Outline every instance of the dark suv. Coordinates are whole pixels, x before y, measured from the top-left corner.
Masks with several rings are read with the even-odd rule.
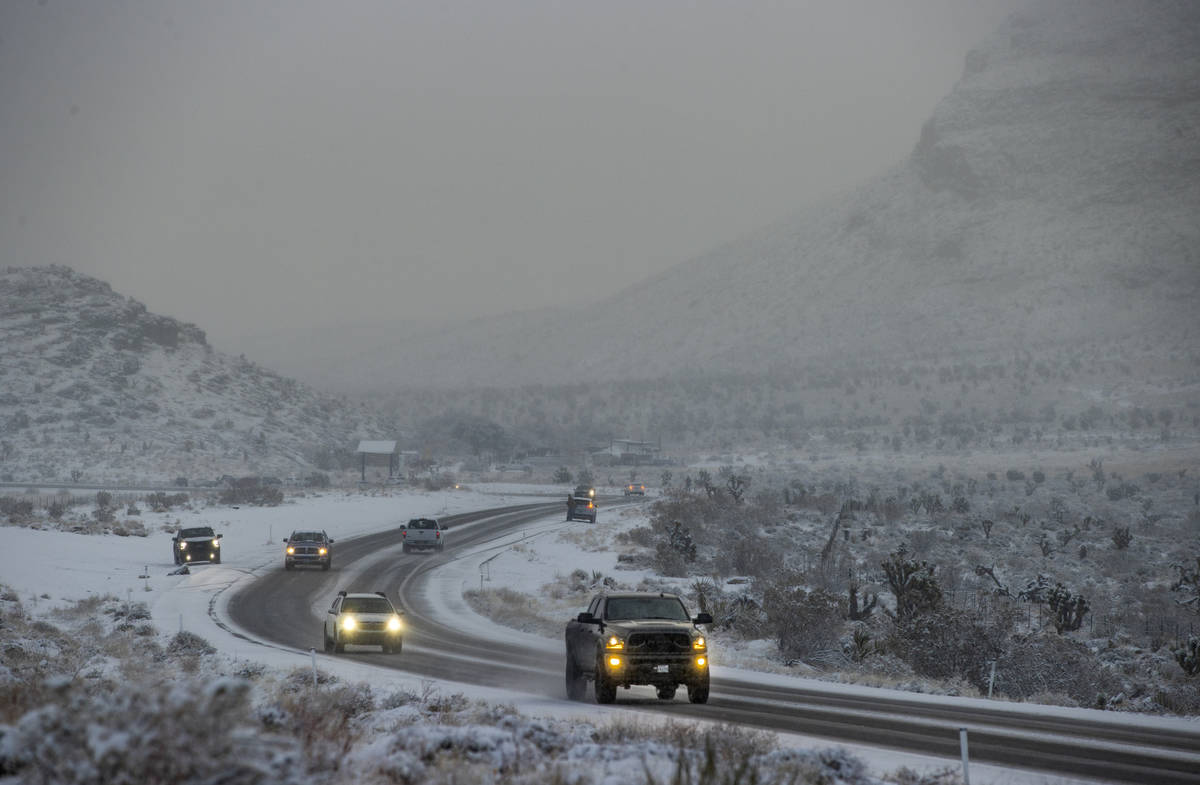
[[[319,566],[324,570],[329,570],[332,564],[332,551],[331,547],[334,541],[323,531],[294,531],[291,536],[283,541],[286,545],[284,566],[288,571],[299,565],[308,565]]]
[[[214,533],[212,527],[200,527],[182,528],[172,538],[172,551],[175,565],[199,562],[209,562],[215,564],[221,563],[221,554],[220,541],[223,535]]]
[[[593,683],[597,703],[614,703],[618,686],[653,685],[660,699],[667,700],[674,698],[678,685],[685,685],[691,703],[706,704],[709,694],[709,655],[705,638],[696,625],[713,623],[711,615],[703,612],[692,619],[678,595],[661,593],[602,593],[593,598],[587,610],[568,623],[565,632],[566,654],[565,680],[568,697],[573,700],[582,700],[589,678]]]
[[[382,592],[368,593],[349,593],[340,590],[327,614],[323,629],[323,651],[343,653],[346,645],[380,645],[384,653],[401,654],[403,642],[403,624],[400,614]]]

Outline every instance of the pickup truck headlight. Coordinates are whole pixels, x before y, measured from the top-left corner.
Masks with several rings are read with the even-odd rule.
[[[322,556],[326,555],[327,551],[327,549],[323,547],[322,547],[318,549],[318,554]]]
[[[606,641],[606,650],[624,650],[624,642],[622,638],[614,635],[609,637]]]
[[[704,669],[707,665],[707,657],[701,656],[696,658],[695,662],[697,668]]]
[[[356,619],[352,616],[344,616],[341,623],[343,629],[347,631],[353,631],[356,627]]]
[[[393,616],[388,620],[387,629],[393,632],[399,632],[402,628],[402,624],[401,619],[397,616]]]
[[[694,639],[692,645],[693,649],[697,651],[706,651],[706,641],[704,637],[699,637]]]
[[[179,542],[179,546],[180,550],[186,550],[188,546],[187,541]]]
[[[287,554],[292,555],[295,553],[295,548],[292,546],[288,546],[286,550]]]
[[[213,539],[212,541],[212,545],[215,549],[220,547],[220,543],[218,539]]]

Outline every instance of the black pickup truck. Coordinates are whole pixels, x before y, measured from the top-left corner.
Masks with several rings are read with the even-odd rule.
[[[659,699],[672,700],[679,685],[686,686],[690,703],[707,703],[709,692],[709,656],[706,639],[696,625],[713,623],[711,615],[702,612],[692,619],[678,595],[661,593],[602,593],[593,598],[587,610],[568,623],[565,632],[566,654],[565,680],[568,697],[573,700],[583,699],[588,679],[593,681],[596,702],[604,704],[615,702],[617,688],[638,684],[655,686]]]

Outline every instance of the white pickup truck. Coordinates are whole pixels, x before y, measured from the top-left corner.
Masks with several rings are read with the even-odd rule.
[[[410,520],[401,530],[403,552],[411,552],[412,550],[423,549],[442,551],[445,545],[445,528],[438,520],[431,518],[416,518]]]

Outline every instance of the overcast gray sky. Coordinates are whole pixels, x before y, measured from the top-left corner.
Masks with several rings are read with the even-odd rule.
[[[305,0],[5,0],[0,9],[0,264],[21,266],[59,263],[100,278],[156,311],[199,324],[220,349],[236,352],[238,337],[274,329],[390,319],[454,318],[592,301],[878,173],[907,156],[933,106],[957,82],[967,50],[1026,0],[576,0],[349,1]]]

